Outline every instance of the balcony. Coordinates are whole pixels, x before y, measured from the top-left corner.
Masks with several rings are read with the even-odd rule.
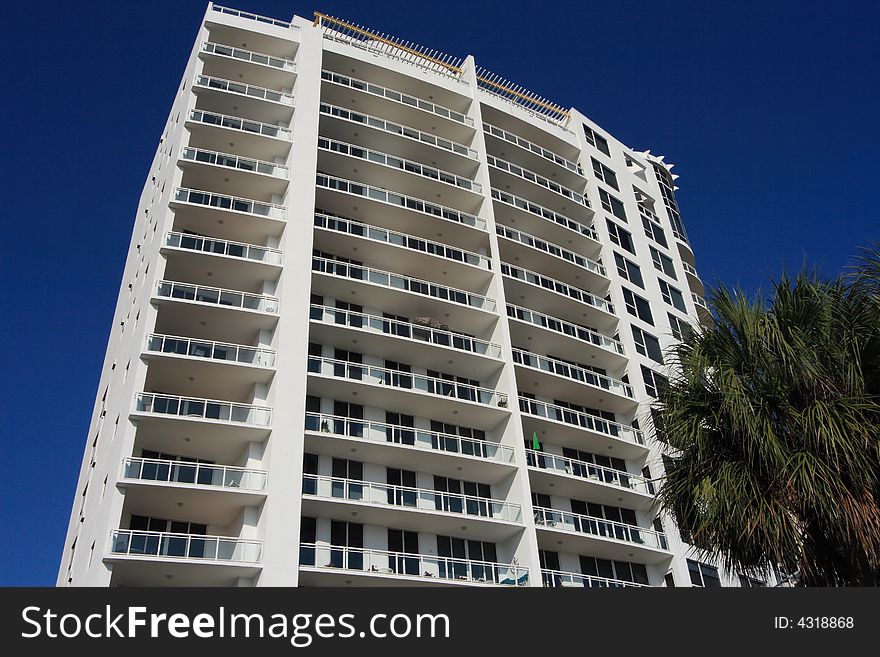
[[[428,271],[442,272],[443,283],[459,287],[486,289],[491,278],[491,262],[487,256],[432,240],[383,228],[344,217],[328,215],[318,210],[313,217],[316,229],[314,247],[323,251],[364,261],[383,262],[394,262],[399,272],[403,274],[416,274]]]
[[[554,358],[537,354],[514,347],[512,352],[515,365],[518,386],[524,390],[540,390],[540,394],[559,399],[577,398],[584,404],[615,412],[634,411],[637,404],[632,387],[624,382]]]
[[[469,144],[475,133],[473,118],[464,114],[422,99],[392,89],[327,70],[323,70],[321,75],[323,83],[321,97],[325,102],[339,106],[348,107],[356,104],[356,109],[365,113],[380,116],[395,122],[405,124],[424,132],[436,132],[445,138],[460,143]]]
[[[695,267],[685,261],[682,261],[683,268],[687,277],[688,284],[693,294],[695,294],[701,298],[705,291],[705,287]]]
[[[286,219],[286,211],[283,205],[252,199],[238,197],[206,191],[178,187],[170,204],[175,213],[175,227],[180,229],[185,225],[191,231],[207,235],[217,232],[218,223],[222,225],[225,238],[251,244],[264,241],[267,235],[278,236],[282,233]]]
[[[189,144],[217,151],[228,148],[231,140],[234,144],[237,151],[261,160],[272,160],[276,157],[282,157],[286,159],[291,147],[292,135],[289,127],[246,119],[241,117],[193,109],[186,121],[186,126],[190,132]]]
[[[321,102],[320,111],[323,118],[319,133],[346,142],[362,144],[385,152],[394,153],[411,160],[436,162],[436,166],[473,178],[479,164],[477,152],[470,147],[406,125],[392,122],[380,117],[353,111],[351,109]]]
[[[543,313],[554,315],[565,315],[569,321],[576,322],[583,320],[587,323],[605,330],[611,330],[616,327],[618,319],[610,302],[582,289],[533,271],[501,262],[501,272],[505,279],[505,291],[507,298],[516,302],[528,300],[528,307]],[[577,301],[580,305],[573,304],[572,300]]]
[[[520,505],[500,500],[373,482],[304,473],[302,511],[306,515],[349,521],[356,511],[357,522],[382,526],[391,526],[409,531],[419,531],[444,534],[461,532],[462,522],[471,527],[471,536],[482,540],[501,541],[522,530],[522,511]]]
[[[340,458],[352,458],[352,451],[356,450],[357,458],[365,461],[382,463],[387,466],[413,470],[421,467],[435,474],[468,480],[478,479],[484,483],[495,484],[510,475],[515,466],[513,448],[499,443],[432,431],[424,429],[318,413],[307,413],[305,421],[306,449]]]
[[[555,278],[575,281],[578,285],[606,288],[610,283],[605,267],[600,263],[538,237],[500,224],[496,224],[496,232],[501,238],[501,255],[504,260],[530,264],[533,268]]]
[[[555,588],[561,587],[568,588],[618,588],[641,587],[645,585],[627,581],[569,572],[544,569],[541,570],[542,574],[543,586]]]
[[[490,167],[490,175],[493,187],[508,190],[512,188],[520,190],[527,186],[529,197],[541,204],[551,206],[555,209],[567,215],[583,218],[591,218],[593,214],[588,198],[582,193],[569,188],[527,169],[503,159],[487,154],[487,160]],[[524,186],[523,181],[530,185]]]
[[[228,526],[235,521],[244,506],[259,506],[265,500],[267,472],[263,470],[249,469],[231,466],[173,460],[165,460],[130,457],[123,460],[122,476],[117,485],[125,490],[126,505],[144,514],[159,517],[172,517],[179,510],[178,502],[182,500],[188,513],[211,525]]]
[[[197,109],[226,115],[243,115],[244,118],[263,123],[283,123],[288,126],[294,111],[294,100],[292,94],[222,78],[217,78],[205,75],[198,75],[193,83],[192,90],[197,96]]]
[[[554,454],[527,449],[527,463],[530,469],[530,482],[533,491],[557,495],[574,499],[587,499],[594,503],[616,505],[620,503],[629,508],[648,510],[652,502],[655,491],[654,484],[641,476],[607,467]]]
[[[426,401],[431,400],[432,417],[438,420],[489,430],[509,416],[508,397],[494,390],[455,381],[399,371],[377,366],[365,365],[316,356],[308,356],[309,394],[371,406],[391,409],[414,416],[423,414]]]
[[[287,166],[266,161],[225,153],[190,147],[184,147],[178,164],[183,170],[183,183],[185,187],[200,189],[223,186],[224,191],[238,193],[247,193],[260,197],[282,196],[286,190],[289,182],[289,171]]]
[[[511,341],[515,344],[527,344],[537,352],[558,354],[562,358],[574,360],[588,355],[598,366],[608,369],[619,369],[627,363],[624,346],[620,341],[606,336],[583,326],[512,304],[507,304],[506,308],[511,334]]]
[[[579,252],[598,258],[601,252],[602,246],[597,233],[591,226],[577,221],[530,201],[493,187],[491,191],[497,221],[501,224],[523,228],[529,233],[557,244],[568,244]]]
[[[348,584],[363,586],[420,586],[443,585],[496,586],[528,586],[528,568],[507,564],[382,550],[311,544],[303,543],[300,547],[300,584],[307,586],[341,586]]]
[[[542,439],[561,446],[587,450],[597,453],[627,459],[644,458],[648,451],[643,433],[638,429],[599,417],[530,398],[520,397],[519,404],[523,426],[526,435],[538,434]]]
[[[482,199],[482,186],[468,178],[424,164],[360,146],[319,136],[318,140],[319,158],[319,169],[327,174],[339,176],[356,176],[362,183],[370,185],[388,185],[404,194],[422,198],[440,198],[446,204],[472,212],[478,212]]]
[[[378,225],[403,232],[410,232],[424,237],[441,238],[446,242],[473,251],[487,244],[486,223],[484,219],[468,213],[389,190],[325,174],[319,172],[316,179],[317,191],[316,205],[325,211],[344,216],[356,212],[359,217],[372,225]]]
[[[111,547],[104,560],[113,564],[112,584],[117,585],[140,586],[232,586],[238,577],[251,578],[258,574],[261,568],[262,541],[222,536],[196,535],[160,532],[125,530],[114,530],[111,535]],[[186,568],[174,567],[185,564]]]
[[[426,369],[446,370],[455,374],[457,370],[481,380],[487,379],[496,374],[503,364],[500,345],[466,335],[450,331],[448,327],[436,328],[430,325],[430,318],[415,318],[422,321],[404,321],[314,304],[310,308],[310,317],[321,337],[322,344],[339,348],[349,349],[354,331],[361,349],[378,357],[407,362],[417,362]]]
[[[464,331],[474,334],[484,334],[497,319],[495,300],[471,292],[400,274],[325,258],[313,255],[312,262],[313,280],[312,289],[313,293],[356,302],[360,305],[381,308],[387,312],[401,315],[432,316],[442,313]]]
[[[511,145],[515,147],[514,152],[524,161],[524,165],[534,170],[540,170],[552,178],[561,177],[569,187],[583,187],[586,182],[586,177],[582,168],[578,162],[570,160],[540,145],[525,139],[521,136],[488,123],[484,122],[483,127],[488,149],[504,158],[506,154],[499,149],[506,149]]]
[[[695,293],[692,293],[692,298],[695,305],[700,322],[705,327],[710,327],[714,325],[714,319],[704,298]]]
[[[218,43],[207,41],[202,44],[199,55],[204,62],[203,72],[210,76],[225,79],[236,79],[242,76],[254,84],[275,89],[292,88],[297,72],[297,65],[290,59]]]
[[[539,548],[576,553],[584,553],[605,559],[628,560],[644,563],[659,563],[671,559],[673,555],[669,550],[667,538],[664,533],[650,529],[595,517],[535,506],[534,510]]]
[[[226,401],[184,397],[145,392],[137,394],[134,415],[161,417],[170,416],[170,419],[201,422],[246,425],[256,427],[267,428],[271,426],[272,411],[270,407]]]

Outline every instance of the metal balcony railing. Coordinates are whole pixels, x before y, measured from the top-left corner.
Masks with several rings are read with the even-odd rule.
[[[536,524],[539,528],[543,527],[585,534],[664,550],[669,550],[666,534],[650,529],[596,517],[572,513],[564,511],[535,506],[534,511]]]
[[[542,187],[584,207],[590,207],[590,201],[582,194],[570,189],[536,173],[510,162],[494,156],[487,154],[487,160],[489,165],[521,179]]]
[[[703,297],[695,293],[692,293],[692,297],[694,302],[698,307],[708,311],[708,307],[707,303]]]
[[[203,419],[254,425],[265,427],[271,426],[272,409],[268,407],[227,401],[185,397],[143,392],[136,395],[135,412],[177,416],[193,419]]]
[[[648,495],[652,495],[656,492],[653,483],[642,476],[587,462],[535,450],[527,449],[527,465],[531,467],[586,479]]]
[[[202,48],[202,52],[241,61],[267,66],[289,72],[296,72],[296,63],[289,59],[252,51],[242,48],[211,42],[204,42]]]
[[[155,294],[160,297],[217,305],[234,308],[272,314],[277,314],[279,301],[276,297],[254,294],[238,291],[171,281],[158,281]]]
[[[491,124],[484,122],[483,127],[486,133],[515,145],[525,150],[529,151],[582,177],[585,177],[584,171],[579,163],[571,161],[535,143],[529,141],[509,131],[504,130]]]
[[[163,532],[126,530],[114,530],[111,536],[111,554],[115,556],[131,556],[153,558],[160,560],[165,559],[222,562],[248,564],[259,564],[261,559],[262,541],[219,536],[184,534]]]
[[[267,472],[263,470],[185,461],[130,457],[123,460],[122,478],[131,480],[194,485],[258,492],[266,490]]]
[[[613,305],[608,301],[600,298],[586,291],[530,270],[525,269],[502,262],[501,267],[502,274],[511,278],[517,279],[539,288],[565,296],[613,315],[614,311]]]
[[[245,213],[284,221],[286,212],[285,206],[249,199],[236,197],[199,190],[184,188],[177,188],[175,195],[175,201],[212,207],[218,209]]]
[[[630,426],[625,425],[599,417],[560,406],[524,397],[519,397],[519,406],[522,414],[561,422],[629,442],[636,445],[645,446],[645,441],[643,432]]]
[[[207,125],[212,125],[248,133],[291,141],[291,132],[289,127],[270,124],[262,122],[203,110],[193,109],[190,113],[189,120]]]
[[[617,588],[640,587],[647,586],[638,583],[615,579],[569,572],[545,569],[542,569],[542,579],[544,587],[565,587],[588,588]]]
[[[274,265],[282,264],[282,251],[268,247],[233,241],[211,238],[190,234],[171,231],[166,236],[166,246],[176,248],[236,258]]]
[[[254,21],[287,29],[294,29],[299,30],[300,28],[288,22],[243,11],[224,7],[214,4],[211,5],[212,10],[216,11],[222,14],[230,15]]]
[[[146,348],[147,352],[156,353],[178,355],[265,367],[274,367],[277,353],[273,350],[243,345],[201,340],[191,338],[158,334],[152,334],[147,337]]]
[[[546,372],[566,378],[588,385],[605,390],[618,395],[634,399],[633,389],[630,385],[620,380],[612,378],[560,360],[526,351],[514,347],[512,351],[514,364]]]
[[[199,75],[192,86],[208,89],[212,89],[281,104],[292,107],[294,103],[293,96],[288,93],[231,80],[203,75]]]
[[[270,162],[202,149],[186,147],[181,151],[181,159],[188,161],[235,169],[241,171],[266,175],[283,178],[289,178],[289,170],[287,166]]]
[[[592,330],[530,309],[507,303],[507,313],[508,317],[532,324],[606,349],[620,355],[625,355],[625,349],[623,343]]]
[[[572,251],[563,248],[551,242],[500,224],[496,224],[496,232],[500,236],[548,254],[576,265],[586,270],[607,278],[606,268],[601,264]]]
[[[693,266],[686,262],[687,261],[681,260],[684,271],[695,278],[700,279],[699,275],[697,271]]]
[[[593,228],[530,201],[493,187],[491,193],[493,200],[512,206],[529,213],[541,219],[555,223],[576,233],[599,243],[598,235]]]

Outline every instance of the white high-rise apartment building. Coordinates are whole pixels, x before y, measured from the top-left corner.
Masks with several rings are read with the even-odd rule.
[[[575,109],[566,110],[475,65],[325,16],[283,22],[209,4],[140,199],[58,577],[58,585],[332,586],[336,585],[622,586],[739,583],[693,556],[671,523],[651,509],[663,458],[651,426],[649,406],[664,378],[663,350],[694,323],[708,320],[694,258],[677,210],[670,167],[659,158],[627,148]]]

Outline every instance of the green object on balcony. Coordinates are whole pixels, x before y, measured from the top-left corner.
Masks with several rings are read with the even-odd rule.
[[[540,451],[541,448],[538,439],[536,431],[533,433],[532,448],[536,451]]]

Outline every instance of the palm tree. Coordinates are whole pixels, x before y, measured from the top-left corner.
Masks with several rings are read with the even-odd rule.
[[[799,572],[802,586],[880,585],[880,304],[880,252],[876,248],[863,257],[854,275],[828,281],[813,274],[785,277],[773,285],[771,297],[747,300],[743,294],[720,288],[711,297],[715,326],[696,331],[673,349],[672,359],[677,367],[655,410],[655,429],[672,453],[657,504],[672,516],[688,540],[737,572]]]

